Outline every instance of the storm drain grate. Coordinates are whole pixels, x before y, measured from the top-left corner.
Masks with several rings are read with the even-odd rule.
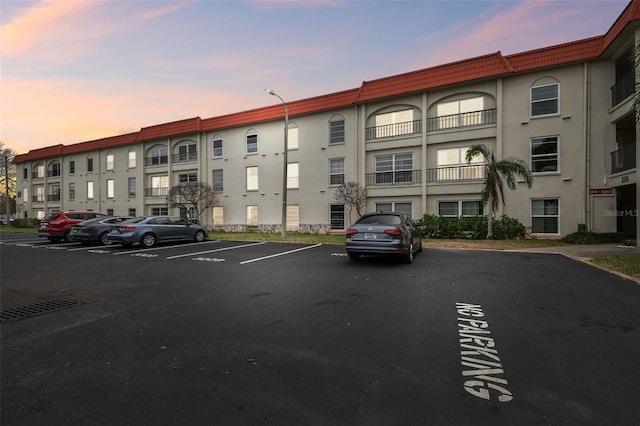
[[[16,308],[0,311],[0,323],[3,322],[13,321],[27,317],[34,316],[50,312],[64,309],[76,305],[81,304],[84,302],[70,299],[52,299],[52,300]]]

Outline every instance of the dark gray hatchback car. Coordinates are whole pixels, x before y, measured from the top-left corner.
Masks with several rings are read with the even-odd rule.
[[[406,263],[412,263],[414,254],[422,251],[422,240],[419,226],[406,214],[389,212],[387,213],[369,213],[362,216],[351,226],[346,230],[346,237],[345,248],[351,260],[358,260],[363,255],[392,255],[400,257]]]

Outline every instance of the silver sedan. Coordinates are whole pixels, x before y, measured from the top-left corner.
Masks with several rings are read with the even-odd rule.
[[[144,216],[127,220],[112,229],[107,236],[108,240],[113,243],[118,243],[124,246],[130,246],[137,243],[145,247],[152,247],[158,243],[176,241],[189,241],[200,242],[205,240],[208,236],[208,232],[205,227],[182,218],[170,216]]]

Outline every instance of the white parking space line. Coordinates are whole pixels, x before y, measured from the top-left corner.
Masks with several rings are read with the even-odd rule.
[[[41,239],[12,239],[8,240],[0,241],[0,244],[7,245],[15,245],[25,243],[45,242],[45,240]]]
[[[265,242],[258,242],[254,243],[246,244],[243,245],[220,248],[212,250],[184,254],[167,257],[166,259],[169,260],[183,257],[192,256],[209,253],[230,250],[253,246],[265,244]]]
[[[148,249],[144,249],[129,251],[125,251],[112,254],[115,255],[123,255],[140,253],[150,251],[154,251],[174,248],[179,247],[181,247],[181,245],[170,245],[169,246],[157,247],[153,247]],[[212,241],[207,241],[196,243],[190,243],[189,245],[191,246],[210,243],[217,242],[219,242],[219,240],[210,240]]]
[[[77,244],[75,243],[70,242],[68,243],[62,243],[48,244],[34,245],[31,247],[35,249],[38,248],[47,248],[52,249],[50,248],[57,249],[66,249],[66,247],[73,246]]]
[[[113,245],[88,245],[84,246],[84,244],[82,247],[69,249],[68,251],[72,252],[73,251],[79,251],[97,249],[103,249],[103,250],[107,248],[119,248],[121,247],[116,247]]]
[[[272,258],[289,254],[305,250],[318,247],[322,245],[323,244],[317,244],[310,246],[304,247],[297,249],[291,250],[284,252],[262,257],[241,262],[239,263],[242,264],[246,264],[254,262],[261,261],[267,259]]]

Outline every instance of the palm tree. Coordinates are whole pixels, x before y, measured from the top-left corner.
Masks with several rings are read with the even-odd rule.
[[[483,155],[485,162],[485,172],[486,174],[481,194],[483,203],[488,206],[488,226],[487,239],[493,238],[493,216],[498,207],[500,201],[505,205],[504,196],[504,181],[511,190],[516,189],[516,176],[523,178],[526,185],[530,189],[533,183],[533,178],[529,167],[522,159],[511,157],[498,161],[495,156],[493,151],[483,144],[477,144],[470,147],[466,153],[466,160],[469,164],[473,159],[479,155]]]

